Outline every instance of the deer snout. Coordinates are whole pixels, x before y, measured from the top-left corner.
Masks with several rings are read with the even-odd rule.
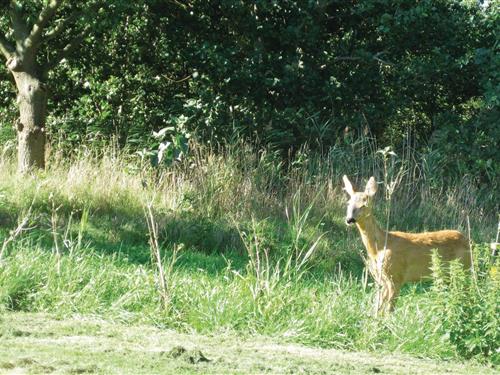
[[[351,225],[355,223],[357,221],[352,217],[347,217],[346,220],[345,219],[347,225]]]

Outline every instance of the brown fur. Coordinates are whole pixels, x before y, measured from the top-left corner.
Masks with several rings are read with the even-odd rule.
[[[384,309],[392,310],[396,299],[403,284],[409,282],[417,282],[431,275],[431,259],[432,249],[436,249],[443,261],[450,261],[458,258],[466,267],[470,267],[471,260],[468,241],[460,232],[453,230],[443,230],[434,232],[410,233],[395,231],[386,232],[379,227],[372,213],[372,198],[377,189],[374,177],[370,179],[364,192],[355,192],[348,178],[344,176],[345,189],[351,197],[348,205],[346,221],[350,223],[355,223],[360,232],[363,243],[367,250],[370,270],[381,287],[377,298],[376,309],[377,313]]]

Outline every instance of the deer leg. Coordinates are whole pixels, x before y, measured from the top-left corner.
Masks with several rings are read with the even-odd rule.
[[[394,310],[395,303],[400,291],[401,283],[396,283],[391,280],[385,279],[381,284],[379,290],[377,294],[376,309],[376,315],[383,314],[390,312]]]
[[[387,307],[390,300],[389,298],[390,294],[390,287],[387,282],[384,282],[381,292],[381,297],[380,310],[379,310],[382,315],[384,315],[387,313],[388,309]]]
[[[387,307],[389,312],[393,312],[397,297],[399,296],[401,285],[400,283],[390,282],[388,286],[386,299],[387,303]]]
[[[387,307],[390,301],[390,287],[389,283],[385,280],[380,284],[377,296],[376,315],[379,316],[379,315],[383,315],[387,312],[388,308]]]
[[[374,315],[377,316],[379,315],[382,309],[383,303],[383,285],[378,285],[375,297],[374,311]]]
[[[382,310],[384,302],[384,298],[385,282],[381,271],[375,262],[370,263],[370,271],[376,283],[376,288],[374,308],[374,315],[375,317],[379,316]]]

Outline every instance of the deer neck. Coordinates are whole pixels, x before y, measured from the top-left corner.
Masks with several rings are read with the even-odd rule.
[[[367,250],[368,256],[372,259],[376,259],[378,252],[383,250],[384,248],[386,233],[379,226],[374,217],[372,213],[356,221],[357,226],[361,235],[362,241],[365,246]]]

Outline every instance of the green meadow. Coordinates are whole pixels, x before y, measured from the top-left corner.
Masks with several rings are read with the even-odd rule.
[[[124,153],[94,153],[84,149],[71,159],[55,156],[48,170],[20,177],[8,157],[0,163],[0,215],[2,254],[0,269],[0,309],[8,320],[12,313],[49,314],[63,320],[76,316],[91,316],[128,326],[144,325],[186,334],[215,336],[268,337],[282,344],[298,344],[308,348],[410,355],[437,360],[470,361],[488,366],[498,366],[500,282],[488,246],[497,233],[497,219],[487,207],[493,202],[462,180],[445,190],[433,174],[424,170],[425,160],[394,157],[387,161],[381,153],[365,153],[369,140],[346,148],[332,149],[329,157],[317,158],[304,151],[282,164],[274,153],[241,145],[217,153],[197,145],[190,158],[167,169],[154,169]],[[438,260],[434,265],[435,283],[406,285],[392,314],[374,318],[372,306],[376,286],[366,272],[363,261],[366,254],[356,229],[344,225],[346,198],[340,184],[342,173],[349,173],[360,187],[372,173],[384,173],[388,183],[398,176],[398,184],[389,207],[382,191],[376,203],[379,223],[401,230],[420,231],[455,227],[470,235],[476,260],[474,272],[466,273],[456,266],[446,273]]]

